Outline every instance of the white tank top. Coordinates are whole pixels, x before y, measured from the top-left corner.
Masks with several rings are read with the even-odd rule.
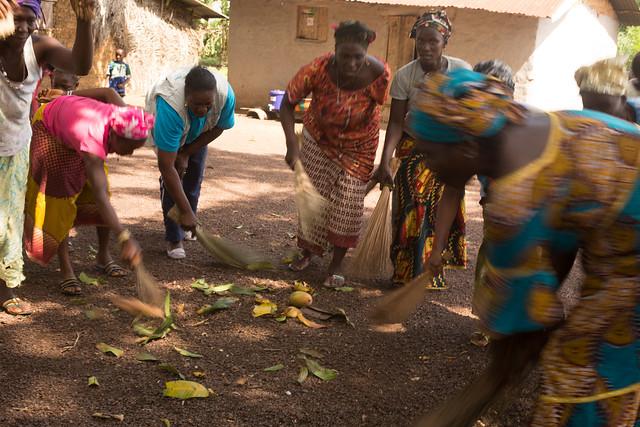
[[[13,89],[7,82],[3,75],[0,75],[0,156],[6,157],[15,155],[30,143],[32,133],[30,119],[30,113],[33,94],[37,87],[39,81],[42,77],[42,70],[37,61],[33,45],[33,38],[29,37],[24,46],[24,57],[28,74],[21,89]]]

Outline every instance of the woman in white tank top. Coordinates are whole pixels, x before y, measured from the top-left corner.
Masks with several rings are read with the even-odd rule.
[[[33,34],[36,29],[38,18],[43,17],[39,0],[17,0],[15,5],[10,0],[0,0],[0,20],[6,18],[6,11],[13,10],[15,33],[0,42],[0,304],[7,313],[14,315],[30,314],[31,310],[28,303],[16,297],[14,290],[23,280],[22,238],[24,217],[23,213],[29,163],[29,142],[31,138],[30,111],[33,94],[42,75],[41,68],[47,63],[57,68],[85,75],[90,71],[93,57],[92,19],[77,19],[76,41],[72,50],[66,48],[53,38]],[[84,0],[89,7],[95,7],[95,0]]]

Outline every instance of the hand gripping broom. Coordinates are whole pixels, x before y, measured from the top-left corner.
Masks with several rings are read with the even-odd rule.
[[[211,255],[221,262],[229,266],[252,271],[259,270],[272,269],[274,264],[263,255],[259,254],[243,246],[217,235],[210,234],[197,224],[195,230],[195,234],[198,241]],[[180,223],[180,215],[176,205],[168,212],[168,217],[178,224]]]
[[[371,216],[368,222],[366,230],[362,239],[356,248],[350,261],[348,268],[349,274],[360,279],[385,279],[390,277],[393,273],[393,265],[391,261],[390,253],[392,241],[392,218],[390,205],[391,195],[391,188],[385,184],[382,190],[381,195]],[[399,161],[393,158],[391,167],[394,175],[399,165]]]

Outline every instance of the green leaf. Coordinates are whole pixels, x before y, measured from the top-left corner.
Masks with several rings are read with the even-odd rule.
[[[99,386],[99,383],[97,377],[93,376],[90,376],[88,379],[88,386]]]
[[[213,304],[205,306],[197,310],[197,314],[202,315],[214,313],[214,312],[227,309],[234,303],[239,300],[237,298],[229,297],[223,297],[216,300]]]
[[[309,373],[309,369],[305,366],[301,366],[299,372],[298,379],[297,377],[297,382],[300,384],[304,383],[308,377]]]
[[[70,300],[70,303],[75,306],[79,306],[86,305],[88,302],[86,298],[77,297]]]
[[[111,346],[105,343],[98,343],[97,345],[96,343],[96,348],[103,353],[107,354],[111,354],[117,358],[121,357],[124,353],[124,351],[118,348],[114,347]]]
[[[268,372],[275,372],[280,370],[284,368],[284,365],[282,364],[279,364],[263,369],[263,371]]]
[[[85,310],[84,313],[87,319],[92,320],[97,320],[103,318],[104,318],[104,313],[102,310],[98,309],[92,309],[90,310]]]
[[[153,335],[154,331],[154,330],[150,328],[145,325],[138,323],[134,323],[132,327],[135,334],[144,337],[149,337]]]
[[[152,354],[147,352],[141,352],[136,355],[136,360],[144,362],[155,362],[160,360],[159,358]]]
[[[88,285],[92,285],[96,286],[101,284],[99,278],[94,278],[90,276],[83,272],[82,271],[78,277],[78,278],[81,282]]]
[[[337,291],[348,293],[349,292],[353,292],[354,290],[354,288],[353,287],[345,286],[343,287],[339,287],[333,288]]]
[[[163,421],[162,422],[164,426],[165,427],[171,427],[171,422],[170,420],[166,418],[163,418],[159,421]]]
[[[150,342],[155,340],[162,339],[175,327],[173,317],[171,311],[171,305],[170,294],[171,293],[167,292],[165,297],[164,308],[165,317],[162,323],[149,335],[146,334],[146,332],[150,332],[145,328],[145,329],[138,328],[137,331],[144,333],[145,338],[139,341],[143,346]],[[134,324],[134,331],[136,331],[136,328]]]
[[[337,311],[338,313],[334,316],[338,317],[342,317],[346,324],[347,324],[353,328],[355,328],[355,326],[350,320],[345,311],[344,309],[338,308]]]
[[[278,322],[282,323],[286,322],[287,318],[287,316],[285,315],[280,315],[282,316],[275,317],[274,320]]]
[[[158,369],[172,374],[184,380],[186,377],[181,373],[172,365],[167,363],[163,363],[158,365]]]
[[[312,359],[305,358],[306,365],[310,372],[315,376],[325,381],[329,381],[335,379],[337,376],[337,371],[333,369],[324,368],[316,361]]]
[[[324,357],[322,354],[315,350],[306,348],[302,348],[299,350],[301,354],[307,355],[314,358],[321,359]]]
[[[231,283],[227,283],[229,284],[218,285],[211,288],[210,288],[213,292],[218,294],[223,293],[232,289],[235,285]]]
[[[205,291],[209,289],[209,284],[204,280],[206,279],[198,279],[191,284],[191,287],[198,290]]]
[[[170,381],[165,383],[164,396],[183,400],[193,398],[204,398],[209,397],[209,392],[207,388],[197,382],[181,380],[183,381]]]
[[[171,310],[171,304],[170,293],[167,291],[165,298],[164,305],[164,310],[165,318],[170,318],[172,317]]]
[[[184,357],[195,358],[202,358],[205,357],[199,354],[195,353],[194,353],[184,349],[179,348],[174,346],[174,350]]]
[[[229,289],[231,293],[238,295],[242,295],[253,296],[257,293],[253,290],[245,287],[234,285]]]

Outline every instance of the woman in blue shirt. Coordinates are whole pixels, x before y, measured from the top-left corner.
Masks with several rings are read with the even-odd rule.
[[[158,164],[161,175],[160,187],[165,229],[165,237],[168,243],[167,254],[171,259],[184,259],[186,255],[182,242],[185,236],[183,230],[193,230],[196,224],[196,212],[205,168],[208,144],[220,136],[224,131],[234,126],[235,97],[232,88],[223,76],[211,72],[205,68],[199,66],[178,71],[164,78],[155,85],[148,94],[146,99],[147,109],[156,113],[156,122],[152,136],[152,140],[157,150]],[[179,225],[167,217],[167,213],[176,204],[181,214]]]

